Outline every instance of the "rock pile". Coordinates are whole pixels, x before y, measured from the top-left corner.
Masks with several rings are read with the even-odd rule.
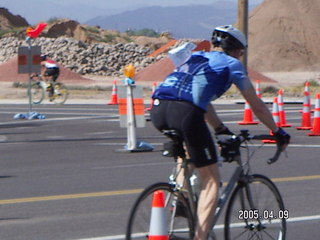
[[[138,71],[144,68],[150,64],[158,60],[162,56],[154,58],[148,56],[152,51],[152,49],[147,47],[143,47],[135,43],[119,43],[115,44],[97,43],[90,44],[71,38],[60,37],[58,38],[44,38],[43,37],[32,40],[32,46],[39,45],[42,49],[42,53],[47,54],[49,58],[57,62],[63,66],[72,70],[73,71],[82,75],[91,74],[105,76],[119,76],[123,74],[122,71],[124,66],[128,64],[132,64],[136,67]],[[28,44],[26,42],[14,37],[0,38],[0,63],[5,62],[15,56],[17,57],[18,47]]]

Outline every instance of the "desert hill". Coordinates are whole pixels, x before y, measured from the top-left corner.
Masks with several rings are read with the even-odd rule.
[[[249,26],[249,66],[257,70],[262,71],[315,71],[320,65],[320,50],[319,46],[320,32],[320,27],[319,23],[320,19],[320,0],[265,0],[262,4],[252,11],[250,15]]]
[[[0,30],[9,30],[13,28],[21,27],[25,27],[28,26],[28,22],[22,17],[19,15],[14,15],[4,8],[0,8]]]

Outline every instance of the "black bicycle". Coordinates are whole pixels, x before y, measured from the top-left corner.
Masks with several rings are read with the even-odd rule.
[[[281,195],[275,184],[267,177],[263,175],[251,173],[250,164],[250,160],[255,152],[250,152],[251,144],[251,140],[275,140],[275,136],[265,135],[250,135],[248,130],[243,130],[236,136],[230,136],[224,139],[217,140],[221,150],[221,155],[225,162],[230,162],[238,164],[235,171],[220,195],[209,239],[216,239],[214,232],[214,228],[225,206],[227,206],[224,223],[224,235],[226,240],[251,240],[270,239],[285,240],[286,236],[286,220],[289,216],[289,212],[285,208]],[[181,138],[177,132],[172,130],[162,132],[167,136],[173,140],[165,150],[167,156],[173,156],[177,164],[169,178],[169,182],[162,182],[156,183],[146,188],[139,196],[134,204],[130,214],[126,232],[126,239],[129,240],[135,239],[142,240],[148,239],[148,235],[151,212],[151,205],[153,193],[160,190],[164,192],[165,196],[165,204],[168,228],[169,240],[188,239],[192,239],[195,233],[197,201],[198,197],[192,183],[193,171],[191,170],[183,148]],[[281,151],[280,145],[278,146],[274,157],[268,160],[269,164],[274,163],[279,158]],[[242,160],[240,152],[241,148],[247,150],[247,156],[245,161]],[[178,184],[182,181],[176,179],[183,175],[183,180],[184,184]]]

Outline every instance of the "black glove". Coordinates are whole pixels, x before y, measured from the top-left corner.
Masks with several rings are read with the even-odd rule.
[[[273,133],[277,140],[277,144],[281,147],[282,150],[284,150],[290,142],[290,138],[292,137],[281,128],[279,128],[276,133],[275,131],[274,133]]]
[[[222,123],[219,127],[215,128],[215,135],[236,135],[227,128],[229,127],[227,127],[223,124]]]

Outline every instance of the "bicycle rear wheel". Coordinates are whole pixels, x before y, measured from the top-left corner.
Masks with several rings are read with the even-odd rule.
[[[255,174],[251,176],[248,176],[247,183],[240,184],[236,187],[231,197],[227,208],[225,222],[225,240],[242,240],[247,239],[254,240],[269,239],[284,240],[286,233],[286,218],[288,218],[288,212],[285,210],[283,201],[279,191],[273,182],[268,178],[262,175]]]
[[[40,104],[43,100],[45,96],[45,92],[41,85],[40,86],[40,82],[36,82],[31,85],[30,93],[31,91],[31,100],[33,104]]]
[[[55,83],[54,84],[54,102],[57,104],[64,104],[68,97],[68,91],[66,87],[63,83],[57,82]]]
[[[151,214],[153,193],[159,190],[163,191],[165,196],[165,205],[167,221],[169,239],[192,239],[194,235],[194,223],[191,211],[186,199],[181,192],[175,190],[173,186],[167,183],[157,183],[146,188],[140,195],[136,201],[132,209],[130,214],[126,232],[126,240],[147,240],[149,236],[149,229]]]

